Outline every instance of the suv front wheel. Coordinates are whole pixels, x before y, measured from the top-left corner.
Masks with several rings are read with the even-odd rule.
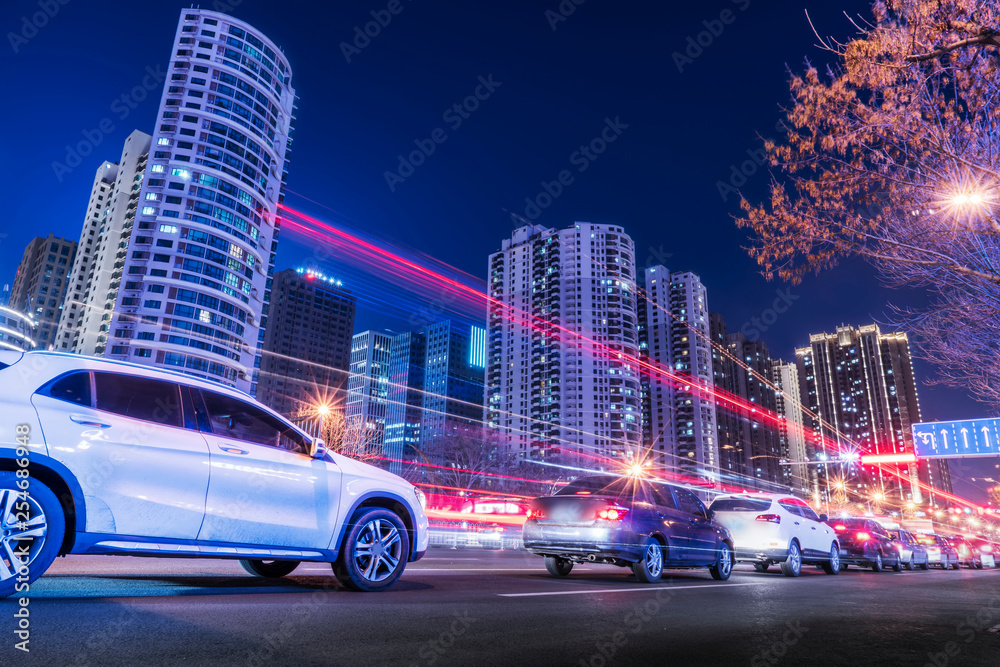
[[[372,508],[359,511],[355,516],[345,537],[341,552],[333,567],[334,573],[342,585],[353,590],[369,592],[382,591],[392,586],[402,574],[406,564],[410,548],[408,534],[400,518],[392,512],[381,508]]]
[[[0,475],[0,598],[7,597],[14,593],[20,585],[32,583],[48,569],[58,554],[65,532],[65,520],[62,508],[55,494],[43,483],[36,479],[30,479],[27,491],[23,491],[17,486],[18,478],[14,472],[2,471]]]

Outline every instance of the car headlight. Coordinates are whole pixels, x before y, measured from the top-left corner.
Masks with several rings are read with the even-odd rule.
[[[426,495],[418,488],[414,486],[414,492],[420,505],[422,509],[426,511],[427,505]]]

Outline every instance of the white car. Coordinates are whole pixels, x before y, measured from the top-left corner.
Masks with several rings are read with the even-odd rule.
[[[827,515],[818,515],[802,500],[788,495],[764,493],[720,494],[713,501],[709,509],[713,519],[731,532],[734,541],[737,561],[752,562],[759,572],[766,571],[771,564],[779,563],[783,574],[793,577],[799,576],[803,564],[817,564],[828,574],[837,575],[840,570],[840,545],[834,530],[827,523]]]
[[[0,360],[0,529],[0,598],[22,591],[48,568],[58,554],[110,554],[225,558],[238,559],[249,573],[267,578],[289,575],[301,561],[330,562],[335,577],[348,588],[369,591],[385,590],[399,578],[407,562],[421,559],[429,545],[423,493],[398,476],[328,451],[322,440],[314,439],[244,393],[187,375],[137,365],[62,353],[1,351]]]

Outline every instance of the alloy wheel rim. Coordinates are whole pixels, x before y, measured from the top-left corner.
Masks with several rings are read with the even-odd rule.
[[[726,545],[721,548],[719,569],[723,576],[728,575],[732,567],[732,563],[730,551]]]
[[[793,544],[790,550],[789,560],[791,568],[795,571],[798,571],[800,564],[800,554],[797,545]]]
[[[22,496],[21,492],[11,489],[0,490],[0,582],[17,576],[19,569],[30,565],[36,558],[45,544],[48,526],[45,512],[35,498],[30,495]],[[19,501],[28,503],[28,521],[20,521],[18,514],[24,515],[23,508],[18,507]]]
[[[656,577],[662,572],[662,553],[660,547],[651,545],[647,548],[646,557],[646,564],[647,570],[651,576]]]
[[[835,570],[839,570],[840,565],[839,556],[839,550],[835,548],[831,552],[831,567]]]
[[[881,554],[876,553],[876,565],[880,568],[881,568],[883,563],[882,562]]]
[[[362,576],[367,580],[373,582],[379,582],[386,579],[394,573],[402,556],[401,552],[402,542],[398,529],[390,522],[380,519],[373,519],[362,528],[355,543],[354,554],[355,563]]]

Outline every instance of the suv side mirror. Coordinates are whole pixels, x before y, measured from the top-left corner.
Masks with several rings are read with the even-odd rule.
[[[324,458],[328,450],[325,441],[319,438],[312,439],[309,455],[313,458],[318,459]]]
[[[825,523],[829,521],[829,518],[827,514],[820,514],[819,517],[819,521]]]
[[[715,515],[715,511],[709,508],[710,509],[706,509],[706,517],[709,521],[713,519]]]

